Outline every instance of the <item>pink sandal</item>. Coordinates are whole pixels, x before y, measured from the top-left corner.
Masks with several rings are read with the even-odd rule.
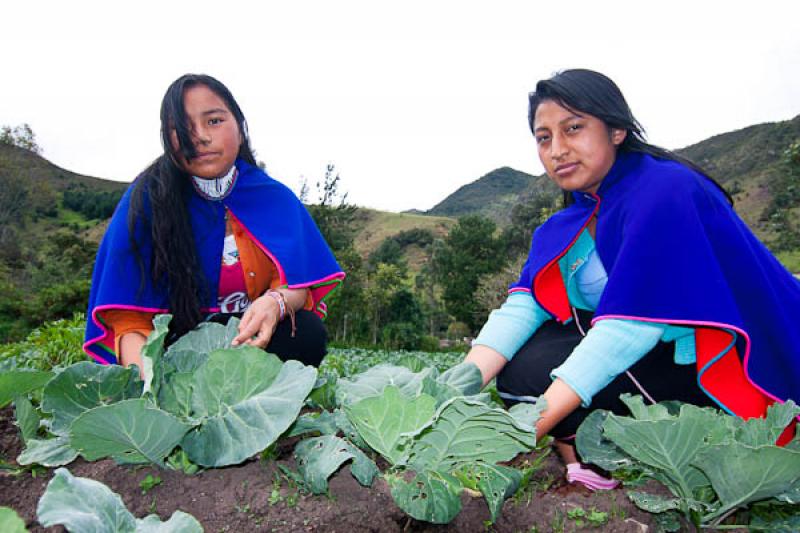
[[[566,478],[569,483],[579,483],[592,490],[608,490],[616,488],[619,484],[619,481],[607,478],[588,468],[583,467],[581,463],[575,463],[567,464],[567,471]]]

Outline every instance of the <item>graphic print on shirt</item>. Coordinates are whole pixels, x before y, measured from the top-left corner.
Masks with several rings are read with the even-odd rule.
[[[221,313],[240,313],[245,311],[251,303],[247,294],[244,273],[239,257],[239,253],[234,235],[227,235],[225,239],[223,249],[218,298],[218,304]]]

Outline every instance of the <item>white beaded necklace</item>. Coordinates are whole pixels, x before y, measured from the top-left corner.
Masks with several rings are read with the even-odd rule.
[[[206,199],[220,201],[229,195],[232,190],[238,174],[236,167],[232,166],[230,170],[222,177],[211,179],[200,178],[196,176],[192,176],[192,181],[196,191]]]

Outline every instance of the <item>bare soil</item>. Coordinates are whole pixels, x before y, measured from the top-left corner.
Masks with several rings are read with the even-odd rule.
[[[292,452],[296,438],[279,442],[275,459],[265,460],[254,458],[238,466],[208,470],[192,476],[178,472],[148,467],[119,466],[109,459],[90,463],[79,459],[66,467],[76,476],[87,477],[104,483],[121,496],[130,511],[139,518],[155,513],[165,520],[177,509],[189,513],[199,520],[206,532],[316,531],[333,532],[503,532],[599,531],[608,532],[655,532],[652,516],[637,509],[620,489],[595,493],[584,488],[566,484],[562,465],[554,454],[549,455],[524,494],[506,501],[500,520],[489,526],[489,511],[483,499],[464,494],[462,512],[449,525],[434,525],[411,519],[394,504],[386,483],[379,477],[370,489],[359,485],[345,466],[331,478],[329,495],[317,496],[302,493],[283,475],[278,464],[295,470]],[[22,517],[30,531],[63,531],[63,528],[43,528],[36,520],[36,506],[52,475],[52,470],[37,470],[14,473],[10,470],[0,470],[0,506],[10,506]],[[22,449],[10,408],[0,409],[0,457],[12,464]],[[595,526],[567,515],[575,508],[608,512],[607,522]],[[139,484],[148,474],[160,477],[161,483],[146,491]],[[533,459],[523,456],[514,462]]]

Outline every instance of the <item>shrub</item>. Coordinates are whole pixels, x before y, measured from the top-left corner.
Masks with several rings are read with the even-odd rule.
[[[48,370],[58,367],[64,367],[88,358],[82,350],[82,345],[85,326],[85,317],[83,313],[75,313],[71,319],[62,319],[48,322],[31,332],[24,340],[19,342],[0,346],[0,370],[7,370],[13,368],[29,368],[41,370]]]

